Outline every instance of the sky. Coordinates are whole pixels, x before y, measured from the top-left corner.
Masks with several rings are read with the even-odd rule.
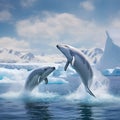
[[[116,44],[120,46],[120,9],[119,4],[120,6],[120,0],[0,0],[0,48],[16,49],[22,51],[30,51],[37,54],[52,54],[57,53],[56,44],[66,44],[71,45],[78,48],[92,48],[99,47],[104,49],[106,38],[106,31],[108,31],[111,37]]]

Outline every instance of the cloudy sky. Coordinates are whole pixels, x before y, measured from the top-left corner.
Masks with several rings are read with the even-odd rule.
[[[56,53],[57,49],[55,48],[56,44],[69,44],[76,47],[80,48],[84,48],[99,47],[104,48],[106,37],[105,31],[107,30],[115,42],[120,45],[120,5],[120,0],[0,0],[0,48],[7,48],[18,49],[24,51],[29,50],[36,53],[42,53],[47,54],[52,53]]]

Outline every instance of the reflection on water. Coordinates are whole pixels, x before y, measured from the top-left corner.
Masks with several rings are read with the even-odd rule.
[[[93,116],[92,110],[92,106],[77,104],[67,104],[59,102],[60,103],[53,103],[39,102],[33,103],[35,102],[28,102],[30,103],[25,103],[25,106],[26,112],[30,120],[35,120],[33,119],[42,120],[69,120],[67,119],[72,120],[94,120],[92,114]]]
[[[67,101],[62,101],[60,100],[55,102],[55,101],[48,102],[42,101],[30,101],[32,100],[23,101],[11,100],[0,99],[0,120],[97,120],[95,119],[104,120],[119,120],[120,108],[120,104],[113,105],[109,104],[105,105],[105,104],[100,105],[96,104],[82,104],[81,102],[77,103],[73,102],[74,103]]]
[[[41,103],[43,102],[37,103],[33,103],[29,102],[31,103],[25,103],[25,106],[27,114],[28,115],[30,120],[36,119],[37,120],[50,120],[51,118],[50,111],[49,113],[48,106],[49,106],[48,103]]]
[[[79,105],[79,108],[78,109],[80,113],[81,117],[79,117],[83,120],[95,120],[91,117],[94,117],[92,116],[93,112],[92,114],[92,110],[91,106],[85,105]]]

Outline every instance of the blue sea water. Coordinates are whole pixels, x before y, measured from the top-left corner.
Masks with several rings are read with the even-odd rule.
[[[85,92],[84,87],[81,83],[81,79],[79,77],[73,69],[69,67],[69,68],[65,73],[63,70],[64,65],[62,64],[53,64],[51,65],[56,66],[56,71],[53,72],[48,78],[49,82],[47,86],[43,81],[36,89],[34,89],[30,94],[26,94],[24,91],[24,85],[28,75],[29,75],[31,71],[25,68],[29,68],[29,66],[22,67],[18,69],[14,68],[9,65],[9,68],[0,67],[0,120],[119,120],[120,112],[120,78],[119,76],[115,77],[109,76],[109,78],[104,77],[100,72],[94,69],[94,76],[92,84],[90,89],[96,96],[96,98],[95,98],[91,96],[87,93]]]

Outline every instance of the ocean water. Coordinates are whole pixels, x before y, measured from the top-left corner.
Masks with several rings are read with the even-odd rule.
[[[98,71],[93,68],[94,74],[93,80],[92,84],[90,88],[93,93],[95,94],[96,98],[95,98],[91,96],[87,93],[85,91],[80,78],[72,68],[70,66],[69,68],[66,72],[63,70],[64,64],[51,64],[49,65],[51,66],[55,66],[56,70],[49,76],[48,77],[49,82],[48,85],[45,85],[44,81],[30,93],[28,94],[24,92],[24,86],[27,78],[31,71],[31,69],[29,69],[29,65],[25,66],[21,64],[21,68],[19,64],[19,70],[18,68],[18,64],[15,68],[15,64],[14,66],[9,64],[5,69],[3,66],[0,69],[0,120],[119,120],[120,112],[120,78],[119,76],[106,78]],[[44,64],[37,66],[46,66],[50,64]],[[37,67],[35,64],[35,68]]]

